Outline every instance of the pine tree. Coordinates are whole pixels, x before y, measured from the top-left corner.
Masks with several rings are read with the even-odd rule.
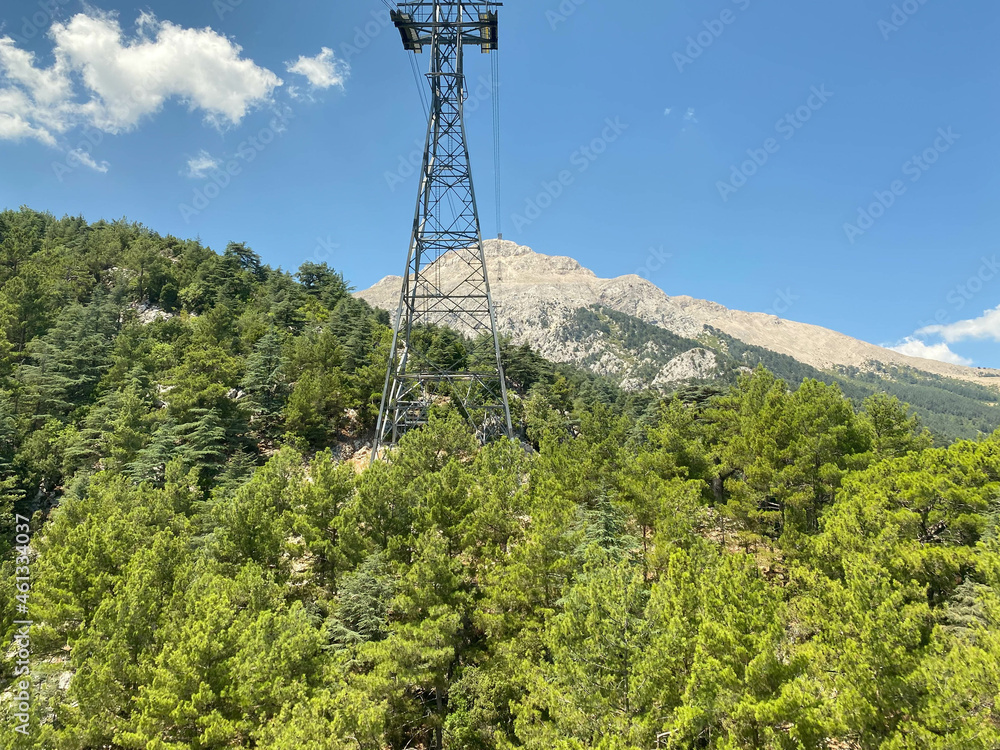
[[[338,593],[336,613],[327,626],[330,641],[343,646],[382,640],[387,636],[390,604],[394,595],[394,584],[386,557],[382,552],[370,555],[352,572],[344,576]]]
[[[258,457],[240,448],[228,458],[222,470],[217,476],[212,488],[213,494],[217,497],[222,497],[230,495],[247,481],[258,467]]]
[[[460,562],[448,555],[446,540],[434,530],[428,530],[415,541],[413,562],[400,582],[392,606],[395,618],[386,640],[364,644],[361,657],[374,663],[373,676],[390,701],[399,707],[387,739],[402,745],[421,742],[443,749],[443,730],[448,711],[449,691],[463,653],[469,644],[467,611],[468,599]]]
[[[348,562],[340,543],[341,514],[354,492],[357,477],[352,467],[346,464],[336,465],[330,451],[326,450],[316,455],[309,468],[309,479],[301,494],[301,502],[293,510],[292,526],[301,537],[306,548],[316,558],[315,573],[318,581],[329,586],[333,594],[338,591],[340,577],[348,567]]]
[[[330,269],[325,262],[318,264],[307,261],[300,266],[297,275],[299,281],[306,293],[316,298],[328,309],[332,310],[340,300],[348,296],[352,288],[344,280],[341,274]]]
[[[943,620],[943,630],[952,636],[966,638],[975,638],[976,633],[990,625],[983,598],[989,592],[989,588],[968,578],[960,585],[944,607]]]
[[[284,354],[282,336],[273,328],[258,341],[246,363],[245,374],[239,386],[247,394],[247,402],[251,415],[251,426],[259,440],[268,435],[273,435],[281,419],[281,413],[284,408],[291,390],[287,380],[288,359]]]
[[[650,746],[639,721],[644,709],[642,698],[644,679],[637,673],[652,634],[644,613],[649,594],[640,570],[625,561],[616,562],[595,550],[580,581],[567,591],[561,612],[548,621],[543,638],[552,662],[540,664],[531,686],[531,694],[519,710],[518,735],[532,748],[557,747],[561,739],[573,738],[585,747],[594,747],[606,736],[616,737],[627,746]],[[536,721],[540,713],[548,718],[545,722]]]
[[[213,409],[195,409],[191,411],[194,421],[177,425],[174,430],[174,435],[179,442],[178,454],[188,467],[198,470],[202,487],[207,489],[221,470],[226,458],[227,441],[225,429],[217,412]]]
[[[342,364],[342,350],[336,338],[328,327],[318,326],[307,331],[298,338],[291,354],[288,368],[290,379],[295,381],[285,411],[285,424],[288,431],[305,439],[311,447],[320,448],[327,446],[343,423],[346,392]]]
[[[166,468],[173,457],[177,455],[179,441],[177,435],[177,427],[173,420],[168,418],[157,427],[147,445],[137,452],[135,459],[128,464],[127,470],[129,475],[137,482],[148,482],[161,486],[165,480]]]
[[[18,275],[5,282],[0,289],[0,307],[5,325],[5,335],[16,355],[24,352],[29,342],[45,331],[53,314],[53,300],[54,294],[51,280],[38,268],[30,264],[27,268],[20,270]]]
[[[249,248],[245,243],[229,242],[224,252],[223,257],[224,262],[234,260],[237,268],[249,274],[257,281],[263,281],[266,275],[264,269],[260,256]]]
[[[98,287],[89,305],[71,307],[60,316],[52,330],[39,339],[33,340],[27,348],[28,362],[20,368],[21,377],[33,400],[33,414],[40,416],[63,416],[89,399],[102,375],[109,367],[112,342],[118,328],[119,306],[114,296]]]
[[[863,405],[863,424],[871,432],[873,450],[879,459],[897,457],[905,454],[930,448],[932,444],[930,433],[921,425],[919,417],[910,414],[909,404],[901,403],[897,397],[879,393],[867,398]]]

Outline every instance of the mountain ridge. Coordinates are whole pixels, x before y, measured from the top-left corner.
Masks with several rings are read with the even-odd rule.
[[[484,240],[484,250],[501,334],[508,336],[517,344],[532,344],[543,356],[556,361],[579,362],[580,352],[568,351],[556,331],[569,323],[575,310],[595,306],[608,308],[665,329],[680,337],[696,340],[716,329],[744,343],[782,354],[819,370],[830,372],[846,368],[868,372],[880,370],[879,365],[901,367],[995,388],[1000,387],[1000,370],[969,367],[909,356],[818,325],[782,319],[770,314],[733,310],[721,304],[684,295],[672,296],[641,276],[630,274],[605,280],[569,256],[547,255],[509,240]],[[374,306],[393,312],[398,304],[401,276],[388,276],[356,295]],[[433,265],[445,280],[451,271],[459,273],[459,259],[446,254]],[[464,329],[459,321],[453,321],[454,327]]]

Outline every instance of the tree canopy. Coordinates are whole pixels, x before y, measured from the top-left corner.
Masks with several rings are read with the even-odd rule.
[[[407,434],[385,460],[369,466],[363,444],[371,437],[388,349],[387,318],[353,297],[342,276],[324,265],[305,263],[295,275],[269,268],[247,245],[231,243],[223,254],[122,221],[88,223],[23,210],[0,217],[0,748],[218,750],[226,748],[552,750],[742,749],[987,750],[1000,746],[1000,434],[941,444],[898,397],[877,393],[855,402],[836,381],[785,381],[762,366],[740,373],[730,387],[694,385],[671,395],[628,393],[602,377],[546,361],[528,347],[503,344],[519,439],[480,445],[444,391],[430,425]],[[30,567],[31,697],[27,737],[15,731],[17,574]],[[475,356],[477,343],[447,329],[426,329],[442,356]],[[30,554],[14,549],[15,514],[30,518]]]

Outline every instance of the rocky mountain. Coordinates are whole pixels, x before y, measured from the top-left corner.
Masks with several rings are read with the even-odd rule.
[[[875,390],[890,390],[929,414],[947,415],[947,426],[938,419],[941,429],[953,434],[972,434],[993,429],[1000,421],[996,390],[1000,385],[1000,370],[966,367],[907,356],[822,327],[781,319],[772,315],[731,310],[713,302],[668,294],[636,274],[603,280],[571,258],[545,255],[510,241],[487,240],[484,246],[500,331],[518,344],[529,344],[549,360],[578,364],[619,381],[624,387],[635,389],[651,386],[667,392],[683,381],[728,378],[741,368],[762,363],[791,382],[810,376],[840,382],[846,393],[859,398]],[[391,275],[357,295],[374,306],[394,312],[397,307],[401,278]],[[449,280],[459,284],[466,265],[448,254],[439,260],[435,269],[446,289]],[[455,319],[448,324],[462,331],[462,323]]]
[[[555,361],[582,362],[603,348],[599,335],[568,349],[560,330],[571,323],[577,310],[597,306],[630,315],[682,337],[696,340],[711,328],[736,339],[789,357],[822,371],[844,368],[871,369],[877,364],[894,365],[985,385],[1000,385],[1000,370],[966,367],[904,355],[822,327],[780,319],[772,315],[731,310],[712,302],[684,296],[670,296],[637,274],[603,280],[571,258],[541,254],[510,241],[488,240],[484,244],[500,330],[519,344],[529,343],[546,357]],[[397,306],[401,278],[391,275],[358,295],[374,306],[393,311]],[[687,356],[661,375],[668,383],[683,375],[704,373],[708,362],[704,354]],[[444,279],[460,274],[467,266],[446,255],[437,267]],[[616,373],[618,365],[606,360],[604,369]]]

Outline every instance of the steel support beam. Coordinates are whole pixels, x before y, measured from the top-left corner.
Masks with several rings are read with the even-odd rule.
[[[406,267],[403,276],[372,459],[376,460],[382,448],[394,445],[407,430],[426,423],[433,405],[451,400],[469,420],[481,440],[512,435],[511,418],[474,189],[464,119],[465,84],[464,47],[479,46],[484,53],[497,49],[497,2],[402,2],[392,14],[406,50],[419,53],[427,46],[430,52],[430,69],[426,77],[432,93],[418,195]],[[477,337],[489,342],[488,351],[476,350],[451,361],[440,362],[441,353],[430,350],[428,331],[460,321]],[[462,263],[461,280],[444,281],[439,270],[445,264]]]

